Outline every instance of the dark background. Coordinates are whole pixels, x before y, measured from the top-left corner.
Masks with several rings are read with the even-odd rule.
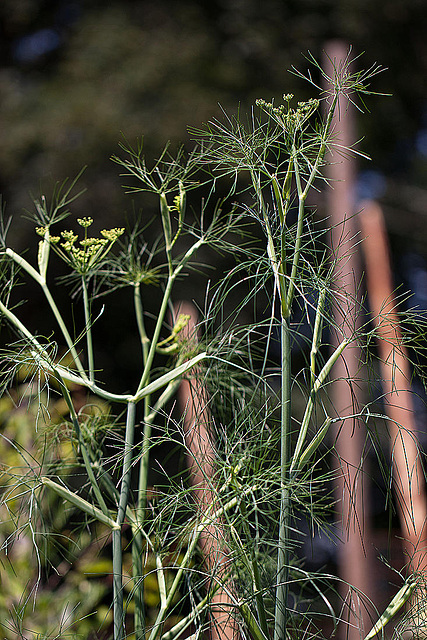
[[[310,51],[318,60],[327,41],[338,37],[352,45],[355,56],[365,52],[358,65],[366,68],[377,62],[389,70],[373,81],[373,88],[393,95],[369,100],[370,115],[359,117],[358,134],[364,138],[363,147],[374,159],[361,165],[363,194],[376,195],[413,209],[413,216],[422,216],[425,208],[425,183],[427,160],[427,38],[427,10],[424,0],[212,0],[208,2],[161,0],[117,1],[103,2],[83,0],[2,0],[0,11],[2,31],[0,43],[0,186],[11,213],[18,213],[30,204],[29,192],[37,194],[42,184],[76,175],[83,165],[89,165],[82,183],[90,188],[78,205],[88,215],[117,220],[123,218],[123,199],[117,167],[109,161],[123,133],[131,142],[143,134],[148,156],[157,154],[166,140],[188,142],[187,126],[195,126],[220,113],[218,104],[234,112],[240,102],[243,111],[258,97],[279,99],[282,93],[296,92],[299,98],[310,94],[310,89],[287,72],[292,65],[305,69],[303,55]],[[400,224],[397,215],[392,230],[410,237],[414,220]],[[425,235],[416,238],[422,252],[426,252]]]

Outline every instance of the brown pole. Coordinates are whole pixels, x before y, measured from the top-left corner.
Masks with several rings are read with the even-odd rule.
[[[384,396],[385,412],[389,419],[389,429],[394,490],[403,541],[404,550],[411,571],[425,571],[427,567],[426,555],[427,533],[426,527],[427,507],[424,476],[417,439],[410,385],[411,372],[402,339],[393,291],[393,281],[390,263],[387,234],[381,208],[377,203],[369,201],[362,204],[362,211],[360,215],[361,230],[364,237],[363,245],[365,260],[368,297],[378,338],[377,343]]]
[[[215,511],[217,499],[215,488],[215,450],[211,425],[212,421],[210,412],[207,392],[197,371],[192,371],[192,377],[181,382],[178,393],[178,400],[180,411],[184,418],[183,422],[187,464],[195,502],[202,518],[208,512]],[[207,584],[207,588],[217,589],[211,601],[211,623],[208,635],[209,640],[235,640],[239,637],[236,624],[233,618],[234,603],[231,594],[231,585],[227,583],[227,571],[231,560],[224,535],[224,530],[220,521],[213,521],[204,530],[200,537],[200,545],[207,573],[217,577],[220,583]],[[190,302],[181,302],[175,306],[175,315],[184,314],[191,318],[181,333],[182,339],[197,342],[197,326],[198,320],[196,308]],[[224,581],[227,586],[217,586]]]
[[[350,640],[360,640],[361,635],[371,627],[368,612],[360,594],[368,595],[372,592],[370,576],[372,568],[368,556],[370,552],[369,504],[365,488],[364,458],[365,429],[361,421],[355,418],[346,418],[341,421],[337,430],[335,447],[339,472],[336,489],[338,525],[342,542],[338,549],[339,576],[341,580],[341,593],[347,609],[343,614],[348,623],[348,628],[342,630],[343,635]],[[336,302],[334,310],[334,319],[342,334],[335,336],[337,343],[344,337],[352,337],[358,326],[358,287],[361,271],[357,252],[355,248],[357,230],[355,220],[354,186],[355,162],[346,155],[340,155],[338,146],[330,155],[328,177],[331,183],[327,196],[327,207],[331,228],[331,250],[336,262],[334,281],[336,289]],[[355,341],[345,351],[333,370],[332,400],[337,416],[353,415],[363,400],[359,383],[361,363],[360,349]],[[352,103],[341,95],[333,120],[333,131],[339,146],[349,147],[354,143]],[[347,58],[348,48],[343,42],[328,42],[325,49],[324,69],[331,78]]]

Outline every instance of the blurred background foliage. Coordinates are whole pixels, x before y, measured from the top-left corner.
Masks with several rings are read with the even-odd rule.
[[[84,180],[91,188],[79,204],[87,213],[116,218],[122,216],[122,193],[116,167],[109,162],[110,154],[115,153],[122,133],[131,142],[143,134],[148,156],[158,154],[166,140],[188,142],[187,126],[195,126],[220,113],[219,105],[234,112],[239,102],[244,111],[259,97],[279,99],[283,91],[309,95],[311,89],[286,72],[292,66],[305,67],[302,55],[309,50],[319,59],[328,39],[340,38],[352,44],[355,55],[365,52],[361,65],[365,67],[377,62],[390,69],[375,81],[375,90],[393,93],[391,98],[374,100],[370,116],[359,120],[359,135],[365,138],[363,147],[374,159],[363,188],[383,192],[383,177],[414,187],[422,187],[426,172],[427,146],[427,117],[426,84],[427,73],[426,8],[422,0],[214,0],[199,3],[195,0],[118,0],[107,3],[94,0],[3,0],[0,9],[2,32],[0,47],[0,186],[12,212],[29,205],[28,192],[38,192],[40,181],[75,176],[83,165],[89,165]]]

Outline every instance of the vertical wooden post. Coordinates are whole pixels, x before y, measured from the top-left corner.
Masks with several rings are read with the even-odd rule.
[[[202,517],[217,501],[215,489],[215,453],[207,391],[194,370],[192,380],[183,380],[180,385],[178,396],[180,411],[184,417],[184,435],[187,452],[186,457],[194,499]],[[223,528],[220,521],[212,521],[205,529],[200,538],[200,546],[207,572],[215,573],[219,581],[227,581],[226,576],[230,560]],[[230,590],[219,586],[216,582],[206,587],[217,588],[211,602],[211,624],[208,634],[209,640],[236,640],[239,636],[233,617],[234,605]],[[175,314],[185,314],[190,316],[190,321],[181,333],[183,339],[197,340],[197,311],[190,302],[182,302],[175,306]]]
[[[340,471],[336,489],[338,525],[342,542],[338,549],[339,576],[341,580],[341,594],[345,599],[347,610],[344,614],[349,627],[341,632],[350,640],[360,640],[364,630],[368,631],[370,624],[368,613],[359,593],[369,595],[371,591],[370,577],[372,568],[368,556],[370,552],[369,505],[365,488],[363,464],[365,437],[364,425],[355,418],[347,418],[340,422],[336,435],[337,464]],[[355,248],[357,229],[355,219],[355,205],[354,201],[355,171],[354,160],[334,149],[328,159],[331,164],[327,173],[331,184],[327,194],[327,207],[331,228],[331,249],[336,261],[334,279],[337,293],[334,314],[335,322],[342,332],[335,340],[340,341],[343,336],[351,337],[357,328],[359,311],[358,290],[361,274],[358,256]],[[360,374],[361,360],[359,347],[354,342],[345,351],[333,369],[332,401],[338,416],[353,415],[361,402]],[[333,121],[333,131],[340,146],[349,147],[354,143],[352,106],[349,100],[341,95]],[[324,69],[332,79],[347,58],[348,48],[343,42],[329,42],[325,48]],[[348,585],[356,588],[351,590]]]
[[[385,412],[389,419],[389,428],[394,491],[405,553],[410,571],[425,571],[427,567],[427,531],[426,527],[427,511],[427,503],[424,476],[417,439],[410,385],[411,373],[402,339],[393,291],[393,281],[389,255],[387,235],[382,211],[377,203],[370,201],[363,203],[360,218],[365,259],[368,297],[378,337],[377,343],[380,360],[380,367],[384,396]]]

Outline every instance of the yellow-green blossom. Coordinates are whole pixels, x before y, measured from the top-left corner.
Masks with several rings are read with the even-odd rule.
[[[85,217],[81,218],[78,218],[77,221],[78,224],[83,227],[86,228],[92,225],[93,221],[93,218],[89,217]]]
[[[125,228],[114,228],[110,229],[104,229],[100,232],[102,236],[108,240],[108,241],[113,242],[119,238],[125,231]]]

